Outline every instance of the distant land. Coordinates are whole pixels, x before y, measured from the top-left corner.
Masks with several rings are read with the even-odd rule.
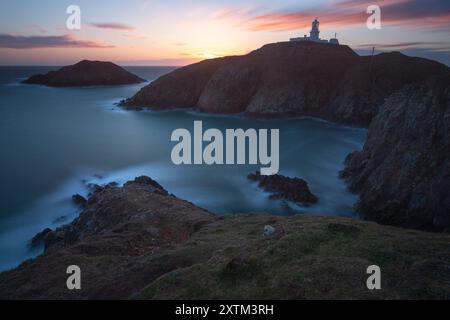
[[[111,62],[95,61],[83,60],[73,65],[67,66],[55,71],[51,71],[45,74],[34,75],[22,82],[26,84],[35,84],[53,87],[71,87],[94,86],[101,86],[122,85],[140,83],[147,81],[127,71],[121,67]]]

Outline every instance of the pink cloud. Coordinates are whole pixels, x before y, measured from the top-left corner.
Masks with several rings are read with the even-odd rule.
[[[328,27],[346,27],[361,26],[365,25],[368,15],[365,11],[369,5],[374,4],[372,1],[356,0],[346,0],[344,1],[334,1],[328,4],[312,9],[306,10],[276,11],[257,15],[253,15],[247,10],[231,9],[219,11],[216,15],[216,19],[230,19],[235,21],[234,24],[239,27],[252,31],[278,31],[293,30],[303,28],[308,28],[312,19],[318,16],[324,25]],[[444,28],[450,28],[450,5],[448,0],[429,0],[425,6],[423,1],[415,0],[379,0],[375,3],[381,7],[383,25],[399,25],[411,27]]]
[[[70,35],[54,36],[21,36],[5,34],[0,34],[0,48],[21,49],[48,48],[112,48],[115,46],[109,45],[105,45],[95,42],[91,41],[79,40]]]
[[[127,25],[116,23],[91,23],[91,26],[98,28],[105,29],[121,30],[124,31],[124,30],[131,31],[135,29],[136,28]]]

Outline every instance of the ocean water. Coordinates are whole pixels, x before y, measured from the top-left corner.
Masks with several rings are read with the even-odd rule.
[[[0,270],[8,269],[41,252],[42,248],[29,249],[28,242],[36,233],[47,227],[53,228],[71,222],[80,212],[71,200],[71,196],[76,193],[87,195],[86,183],[124,182],[144,174],[154,178],[170,192],[218,214],[265,212],[283,215],[307,213],[333,215],[354,216],[352,208],[357,198],[348,192],[344,183],[338,176],[347,153],[362,147],[368,132],[364,129],[340,126],[314,119],[272,120],[257,120],[236,116],[229,117],[201,114],[188,111],[141,112],[125,111],[114,104],[120,100],[131,96],[146,84],[111,87],[81,88],[54,88],[21,84],[20,81],[33,74],[54,69],[49,67],[0,67]],[[320,203],[307,207],[301,207],[290,204],[291,209],[286,209],[282,202],[272,200],[252,182],[246,179],[247,174],[258,169],[260,165],[208,166],[175,166],[170,159],[171,150],[175,144],[170,139],[172,131],[178,128],[189,128],[192,132],[194,120],[202,120],[204,129],[213,128],[276,128],[280,129],[280,174],[306,179]],[[130,71],[150,81],[173,69],[168,67],[130,67]]]

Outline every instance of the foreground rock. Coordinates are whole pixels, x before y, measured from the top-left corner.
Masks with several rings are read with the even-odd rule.
[[[269,176],[261,175],[258,170],[257,172],[249,174],[247,178],[250,180],[258,182],[259,187],[270,193],[272,199],[282,199],[294,202],[301,205],[308,204],[313,204],[318,202],[317,197],[311,193],[307,183],[305,180],[298,178],[292,178],[277,174]]]
[[[346,160],[346,170],[341,174],[349,180],[351,189],[359,193],[360,197],[357,208],[363,218],[383,223],[406,227],[433,230],[450,230],[450,73],[442,77],[431,79],[423,83],[409,86],[390,97],[380,109],[369,128],[368,139],[362,151],[352,153]]]
[[[110,62],[93,61],[84,60],[73,65],[64,67],[56,71],[51,71],[46,74],[41,74],[35,75],[23,81],[23,83],[30,84],[36,84],[54,87],[66,87],[89,86],[101,86],[134,84],[144,82],[145,80],[127,71],[121,67]]]
[[[359,56],[347,46],[322,44],[311,42],[287,42],[266,45],[261,48],[246,55],[208,60],[179,69],[158,79],[142,89],[133,97],[122,104],[128,108],[150,107],[155,108],[194,108],[205,112],[222,113],[245,113],[250,115],[267,117],[314,116],[341,123],[368,125],[385,98],[405,85],[448,70],[445,65],[425,59],[409,57],[397,52],[380,54],[372,58]]]
[[[141,177],[120,187],[109,186],[98,189],[90,196],[85,209],[77,220],[54,232],[53,242],[46,243],[46,251],[42,256],[25,262],[15,269],[0,274],[0,299],[126,299],[130,298],[151,299],[385,299],[449,299],[450,287],[450,235],[406,230],[342,218],[300,215],[288,217],[278,217],[265,214],[237,215],[220,218],[187,202],[170,195],[159,184],[147,177]],[[382,290],[369,291],[366,286],[366,268],[374,263],[382,268]],[[66,267],[76,264],[82,270],[82,289],[69,291],[66,287]],[[272,225],[275,231],[273,236],[264,236],[265,225]],[[52,232],[46,231],[46,238]]]

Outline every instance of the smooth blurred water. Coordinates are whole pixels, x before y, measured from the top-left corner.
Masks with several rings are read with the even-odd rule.
[[[115,181],[121,183],[140,175],[149,175],[163,185],[169,192],[219,214],[239,212],[271,212],[277,214],[289,214],[301,212],[351,216],[356,197],[348,192],[338,173],[343,167],[343,161],[349,152],[361,148],[366,138],[366,129],[344,127],[313,119],[279,120],[256,120],[239,117],[212,116],[186,111],[154,112],[129,112],[116,107],[115,103],[134,94],[145,84],[114,87],[76,88],[54,88],[19,84],[21,80],[32,74],[57,68],[31,67],[0,67],[0,270],[7,269],[40,252],[39,248],[33,251],[28,250],[27,242],[34,234],[46,227],[54,227],[71,221],[79,213],[71,201],[71,194],[87,194],[85,182],[104,183]],[[304,208],[292,206],[294,210],[288,210],[278,201],[273,201],[253,183],[246,179],[247,174],[261,166],[174,166],[169,157],[174,144],[170,140],[171,132],[178,128],[193,129],[193,120],[203,120],[204,130],[212,127],[224,130],[228,128],[280,128],[280,174],[304,178],[308,182],[313,193],[319,197],[319,204]],[[174,68],[134,67],[128,70],[151,81]]]

